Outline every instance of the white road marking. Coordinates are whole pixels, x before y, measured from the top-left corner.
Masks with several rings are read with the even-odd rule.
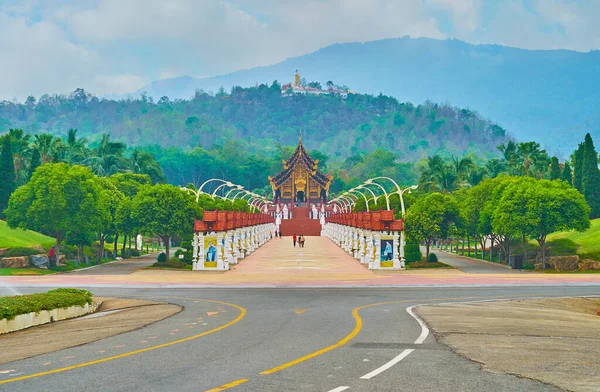
[[[378,368],[365,375],[359,378],[364,379],[370,379],[390,368],[405,358],[412,353],[415,349],[404,349],[401,353],[391,360]],[[429,334],[429,330],[425,324],[413,311],[414,308],[421,305],[417,305],[406,308],[407,313],[417,321],[421,327],[421,333],[417,339],[415,340],[414,344],[421,344],[425,341]]]
[[[429,334],[429,330],[425,324],[420,317],[417,316],[413,311],[414,308],[421,305],[417,305],[409,307],[405,310],[420,324],[422,330],[420,335],[414,343],[415,344],[422,344],[425,340]]]
[[[378,368],[367,374],[359,378],[364,379],[370,379],[390,368],[402,360],[415,350],[413,349],[406,349],[400,354],[388,362]]]
[[[346,390],[350,388],[351,387],[345,386],[342,386],[338,387],[327,392],[341,392]]]

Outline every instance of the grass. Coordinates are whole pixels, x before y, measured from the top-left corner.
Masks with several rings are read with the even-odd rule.
[[[40,275],[44,275],[56,273],[58,271],[52,270],[39,269],[31,268],[0,268],[0,276],[23,276]]]
[[[51,237],[29,230],[15,229],[10,229],[5,221],[0,220],[0,248],[30,247],[38,246],[49,247],[55,243],[55,240]]]
[[[14,319],[16,316],[33,312],[37,313],[43,310],[50,310],[75,306],[82,306],[92,303],[92,292],[85,290],[64,288],[52,290],[46,293],[39,293],[6,297],[0,297],[0,319]]]
[[[154,269],[177,270],[192,270],[192,265],[187,264],[179,261],[171,260],[172,261],[164,262],[157,262],[151,265],[152,266],[145,267],[145,269]]]
[[[559,232],[548,235],[548,241],[559,239],[569,239],[578,245],[578,254],[585,254],[600,253],[600,218],[591,221],[591,228],[584,232],[569,231],[567,232]]]

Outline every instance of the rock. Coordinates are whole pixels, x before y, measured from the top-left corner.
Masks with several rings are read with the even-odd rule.
[[[578,269],[579,256],[575,255],[576,256],[560,256],[550,257],[548,263],[551,267],[557,271],[562,272],[573,271]]]
[[[6,252],[9,248],[0,248],[0,257],[3,257],[4,256]]]
[[[29,267],[29,257],[25,256],[21,256],[19,257],[7,257],[0,259],[0,265],[4,268],[25,268]]]
[[[60,254],[62,255],[59,255],[57,264],[58,266],[62,266],[66,265],[66,258],[64,254]]]
[[[585,259],[579,261],[578,269],[582,271],[600,271],[600,261],[597,261],[589,259]]]
[[[41,254],[40,255],[36,255],[30,256],[31,264],[34,268],[47,269],[49,265],[49,259],[47,255]]]

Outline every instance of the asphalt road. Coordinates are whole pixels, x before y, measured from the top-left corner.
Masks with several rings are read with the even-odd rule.
[[[176,303],[185,307],[184,311],[172,317],[138,330],[88,344],[0,366],[0,391],[203,391],[221,387],[233,391],[497,391],[552,391],[557,389],[534,381],[481,371],[478,365],[460,357],[436,342],[430,332],[425,339],[423,327],[406,311],[407,307],[420,304],[537,296],[600,295],[599,286],[528,287],[510,287],[468,288],[329,289],[137,289],[93,288],[95,295],[140,298]],[[0,295],[12,294],[0,285]],[[42,290],[18,288],[21,293]]]

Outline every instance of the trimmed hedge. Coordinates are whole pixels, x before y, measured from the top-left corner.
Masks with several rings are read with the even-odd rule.
[[[39,293],[6,297],[0,297],[0,319],[6,319],[10,320],[21,314],[27,314],[33,312],[38,313],[43,310],[52,310],[60,308],[67,308],[73,306],[84,306],[92,303],[92,292],[85,290],[70,288],[60,288],[43,293]]]
[[[405,246],[404,252],[405,260],[406,263],[409,263],[421,261],[422,257],[422,255],[420,251],[420,247],[418,243],[408,242],[407,242]]]
[[[4,257],[14,257],[29,256],[47,253],[45,251],[41,251],[37,249],[24,247],[16,247],[14,248],[10,248],[5,251]]]
[[[162,252],[157,256],[157,262],[162,263],[168,262],[167,261],[166,253]]]
[[[427,256],[427,260],[425,260],[429,263],[434,263],[438,262],[438,259],[436,254],[432,252]]]

